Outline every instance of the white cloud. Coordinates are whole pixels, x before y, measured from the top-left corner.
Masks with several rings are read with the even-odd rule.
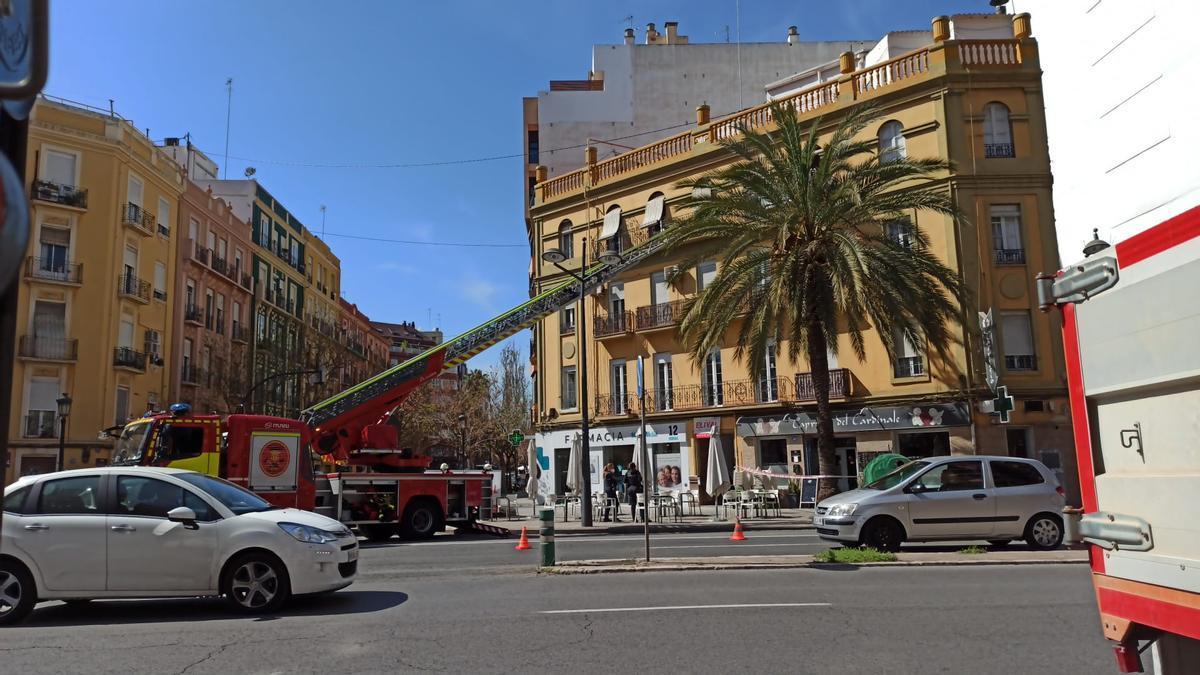
[[[482,279],[472,279],[461,282],[460,291],[462,297],[483,307],[487,308],[492,306],[492,302],[499,289],[497,285]]]

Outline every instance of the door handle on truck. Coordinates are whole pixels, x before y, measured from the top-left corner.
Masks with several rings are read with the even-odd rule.
[[[29,524],[24,526],[24,530],[35,531],[43,531],[51,529],[48,525],[37,523],[33,524]]]

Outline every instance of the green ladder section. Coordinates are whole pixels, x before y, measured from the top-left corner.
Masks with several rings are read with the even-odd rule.
[[[587,293],[605,283],[620,273],[637,265],[662,249],[662,236],[656,236],[624,253],[620,262],[612,264],[602,263],[585,271],[582,282],[572,279],[541,294],[497,317],[311,407],[302,412],[301,419],[313,427],[318,427],[329,420],[337,418],[361,406],[371,405],[381,401],[390,402],[396,388],[411,380],[426,375],[432,359],[441,352],[444,356],[440,372],[452,368],[577,300],[582,292]]]

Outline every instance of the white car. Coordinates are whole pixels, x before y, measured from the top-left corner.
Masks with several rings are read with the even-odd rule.
[[[1015,539],[1024,539],[1032,548],[1046,550],[1058,548],[1064,535],[1061,512],[1065,502],[1063,490],[1049,469],[1035,460],[1005,456],[952,456],[917,460],[904,465],[880,479],[861,488],[833,496],[818,503],[813,524],[820,538],[846,543],[860,544],[895,552],[904,541],[985,540],[1001,546]]]
[[[151,467],[112,467],[69,471],[25,477],[4,489],[2,539],[0,543],[0,624],[19,622],[39,600],[85,601],[89,599],[182,596],[225,596],[238,611],[260,613],[276,611],[293,595],[332,592],[350,585],[357,574],[358,543],[356,537],[342,523],[307,511],[277,508],[253,493],[224,480],[196,472]]]

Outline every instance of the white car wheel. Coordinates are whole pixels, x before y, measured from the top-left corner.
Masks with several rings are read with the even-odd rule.
[[[1064,535],[1061,521],[1049,514],[1039,514],[1032,519],[1027,526],[1026,541],[1033,548],[1043,550],[1050,550],[1058,548],[1061,544]]]
[[[36,603],[36,592],[32,579],[24,568],[18,564],[8,561],[0,561],[0,625],[18,623],[31,611]]]

